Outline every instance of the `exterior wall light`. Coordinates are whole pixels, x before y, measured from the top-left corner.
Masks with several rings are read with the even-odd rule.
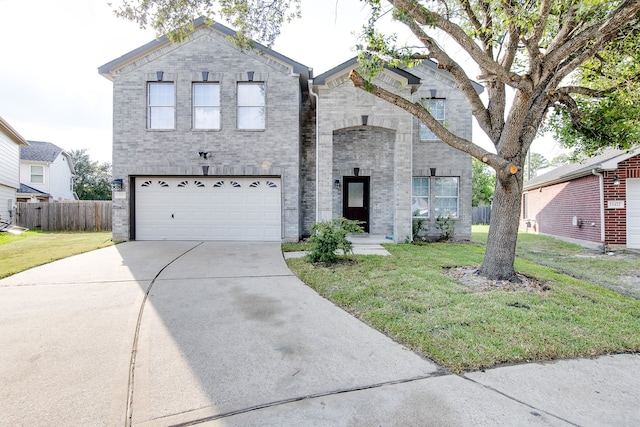
[[[356,167],[353,169],[353,173],[355,177],[358,177],[360,172],[360,168]]]
[[[164,72],[162,71],[157,71],[156,73],[157,81],[159,82],[163,81],[163,76]]]
[[[209,73],[208,71],[202,71],[202,81],[206,82],[208,81]]]
[[[436,172],[437,172],[436,168],[430,168],[430,175],[432,176],[436,176]]]
[[[336,189],[340,189],[341,184],[339,179],[336,179],[334,182],[334,188]]]
[[[613,179],[613,185],[619,185],[620,183],[620,179],[618,175],[615,175]]]
[[[361,117],[361,121],[363,126],[366,126],[368,122],[368,115],[362,115]]]
[[[201,151],[198,153],[200,157],[206,160],[210,158],[212,154],[213,153]]]
[[[206,176],[208,175],[209,170],[209,166],[207,165],[203,165],[202,167],[203,175]]]
[[[122,191],[123,189],[123,179],[115,179],[111,181],[112,191]]]
[[[249,81],[253,81],[254,79],[254,73],[253,71],[249,71],[247,72],[248,80]]]

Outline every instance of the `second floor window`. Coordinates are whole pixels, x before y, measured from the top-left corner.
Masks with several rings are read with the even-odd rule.
[[[44,167],[42,166],[36,166],[32,165],[30,168],[30,182],[33,183],[44,183]]]
[[[147,124],[147,129],[175,129],[175,100],[174,83],[170,82],[148,83],[148,101]]]
[[[243,82],[238,84],[237,99],[237,125],[238,129],[253,130],[261,130],[265,129],[265,87],[264,83]]]
[[[445,99],[433,98],[429,98],[421,100],[423,105],[430,113],[440,124],[444,124],[445,118]],[[420,122],[420,141],[427,141],[440,140],[424,123]]]
[[[193,129],[220,129],[220,83],[193,83]]]

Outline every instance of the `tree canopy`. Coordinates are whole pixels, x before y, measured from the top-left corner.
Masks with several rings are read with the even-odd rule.
[[[640,145],[640,28],[637,24],[625,28],[605,49],[586,61],[572,77],[573,85],[585,88],[574,96],[575,104],[567,103],[556,107],[550,121],[550,127],[554,130],[556,138],[566,147],[572,148],[576,154],[593,154],[606,147],[624,149]]]
[[[73,187],[75,192],[80,200],[111,200],[112,195],[111,184],[112,179],[111,168],[111,164],[108,162],[101,163],[91,160],[86,148],[77,150],[71,150],[69,154],[73,160],[76,173]]]
[[[635,51],[639,23],[640,1],[636,0],[361,0],[371,8],[371,15],[357,44],[360,54],[360,67],[350,74],[355,86],[395,105],[419,119],[443,142],[470,155],[495,169],[496,179],[492,217],[485,258],[480,272],[490,278],[517,280],[514,268],[516,242],[519,223],[524,164],[531,144],[552,111],[558,111],[561,117],[582,135],[588,134],[595,145],[617,143],[634,135],[627,122],[619,119],[616,113],[633,110],[637,105],[630,106],[634,98],[625,94],[637,81],[637,56],[620,55],[620,51]],[[178,34],[199,14],[212,19],[220,15],[239,30],[239,41],[253,36],[269,44],[277,35],[282,24],[300,14],[300,0],[122,0],[124,4],[117,13],[144,26],[150,24],[161,33]],[[453,133],[431,115],[421,103],[389,91],[376,84],[375,77],[384,64],[409,67],[426,60],[434,61],[439,68],[447,71],[467,101],[473,115],[493,146],[492,151]],[[411,42],[400,44],[396,35],[390,34],[380,25],[382,18],[390,15],[414,36]],[[593,138],[601,128],[596,121],[611,113],[606,135]],[[474,79],[485,85],[486,100],[474,89]],[[577,69],[582,70],[582,79],[571,82],[570,78]],[[464,51],[465,58],[456,58],[450,52]],[[604,103],[590,100],[595,95],[603,95]],[[442,34],[448,45],[444,47],[438,40]],[[469,71],[468,63],[476,65],[475,73]],[[570,136],[581,143],[587,140]],[[614,141],[609,135],[618,135]]]

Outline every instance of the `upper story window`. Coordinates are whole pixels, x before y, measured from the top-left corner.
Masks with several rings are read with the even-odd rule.
[[[44,166],[37,166],[33,165],[31,166],[30,167],[30,182],[33,183],[44,183]]]
[[[429,218],[429,177],[414,177],[412,187],[412,213],[414,217]]]
[[[266,121],[265,118],[265,84],[261,82],[244,82],[238,83],[237,92],[237,125],[238,129],[253,130],[264,130]]]
[[[193,83],[193,129],[220,129],[220,83]]]
[[[148,85],[148,98],[147,129],[175,129],[175,94],[173,82],[150,82]]]
[[[426,98],[422,100],[422,104],[439,123],[444,124],[445,118],[445,99],[439,98]],[[420,141],[427,141],[440,140],[424,123],[420,122]]]
[[[452,218],[458,218],[459,181],[459,177],[436,177],[434,180],[435,194],[434,205],[434,209],[436,217],[440,216]]]

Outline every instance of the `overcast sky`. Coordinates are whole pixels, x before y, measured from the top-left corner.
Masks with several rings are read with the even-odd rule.
[[[0,115],[26,139],[51,142],[66,150],[87,148],[92,160],[111,161],[112,125],[112,83],[97,73],[98,67],[154,39],[156,34],[150,29],[142,30],[136,24],[115,17],[106,0],[0,0],[0,35],[2,42],[2,61],[0,65]],[[285,26],[273,48],[280,53],[313,68],[317,75],[355,56],[355,32],[359,31],[365,21],[366,11],[359,0],[303,0],[302,19]],[[538,150],[551,159],[548,146]],[[474,130],[478,136],[482,131]]]

